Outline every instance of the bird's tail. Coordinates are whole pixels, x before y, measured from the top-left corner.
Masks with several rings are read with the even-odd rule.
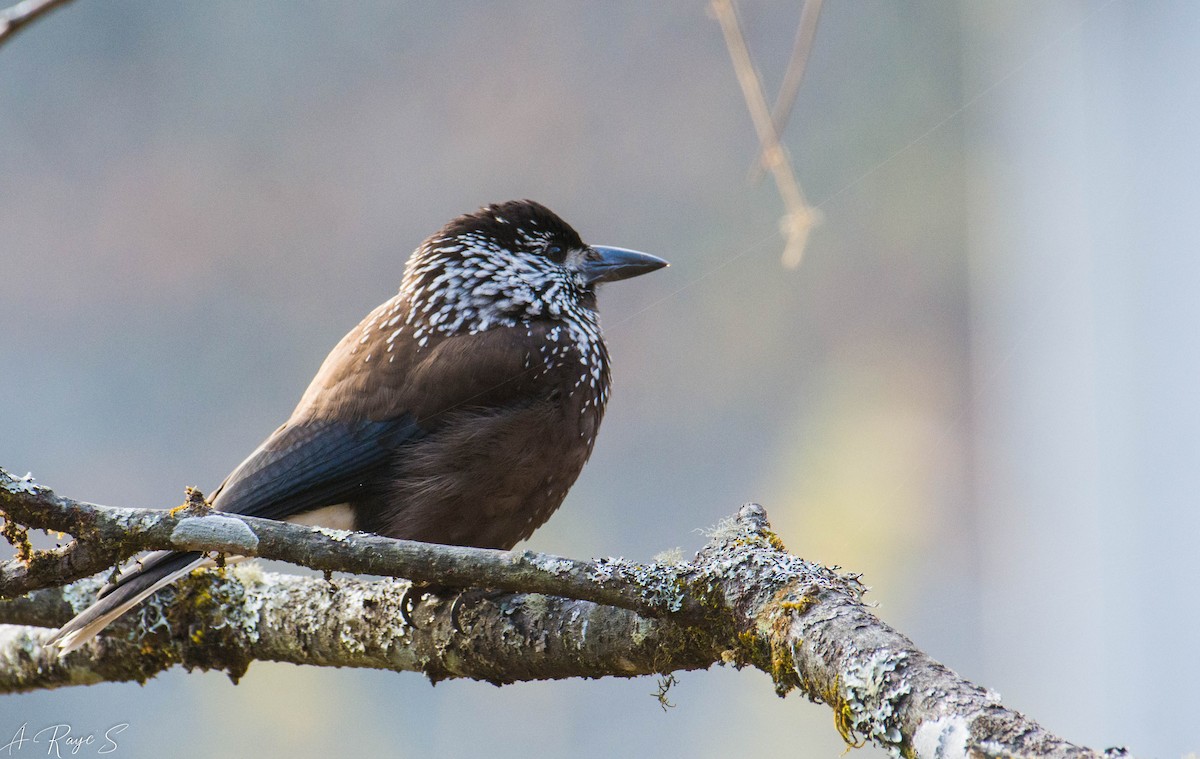
[[[46,646],[57,646],[62,656],[80,647],[131,608],[158,590],[191,571],[213,561],[201,552],[158,551],[147,555],[132,569],[122,574],[117,581],[102,588],[93,604],[64,625],[47,641]]]

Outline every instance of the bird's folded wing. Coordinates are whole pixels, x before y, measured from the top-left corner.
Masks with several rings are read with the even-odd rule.
[[[365,495],[363,488],[379,480],[377,473],[381,467],[386,467],[399,446],[420,436],[420,429],[410,416],[390,420],[346,422],[318,419],[286,424],[278,429],[232,473],[214,494],[213,506],[220,511],[281,520],[300,513]]]

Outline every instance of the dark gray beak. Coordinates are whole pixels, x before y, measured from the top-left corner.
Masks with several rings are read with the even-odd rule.
[[[601,246],[590,246],[578,270],[583,279],[589,284],[595,284],[626,279],[650,272],[669,265],[667,261],[652,255],[622,248]]]

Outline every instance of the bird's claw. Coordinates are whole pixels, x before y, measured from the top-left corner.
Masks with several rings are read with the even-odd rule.
[[[484,601],[491,600],[507,595],[509,591],[490,589],[473,588],[464,590],[458,594],[452,603],[450,614],[453,629],[457,632],[463,634],[467,633],[460,623],[460,612],[465,605],[475,605]]]
[[[460,614],[463,608],[506,595],[509,591],[473,588],[460,589],[453,599],[450,610],[450,615],[453,631],[466,635],[466,630],[461,623]],[[413,615],[418,604],[428,595],[446,595],[453,590],[442,586],[414,583],[403,591],[400,601],[400,614],[405,624],[414,628],[418,628]]]
[[[400,615],[405,624],[410,627],[417,628],[413,615],[417,606],[425,596],[438,593],[441,589],[435,586],[419,583],[410,583],[403,593],[400,602]]]

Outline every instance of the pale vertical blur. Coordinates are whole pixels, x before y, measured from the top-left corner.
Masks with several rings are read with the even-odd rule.
[[[976,5],[964,17],[981,41],[966,59],[970,88],[996,80],[1024,56],[1034,56],[1023,71],[967,113],[972,319],[972,391],[976,399],[975,498],[980,530],[980,676],[1017,705],[1070,735],[1104,745],[1125,742],[1146,755],[1177,756],[1200,747],[1200,665],[1195,632],[1200,628],[1200,508],[1200,297],[1200,233],[1195,225],[1200,169],[1200,88],[1188,72],[1200,68],[1200,5],[1184,3],[1124,4],[1057,3],[1016,7]]]
[[[1200,7],[1182,2],[826,2],[797,108],[783,136],[809,198],[824,215],[796,272],[779,267],[781,203],[770,183],[744,185],[755,136],[718,29],[702,3],[172,3],[78,0],[0,48],[0,465],[101,504],[173,506],[187,484],[211,488],[286,415],[328,348],[396,287],[408,251],[450,216],[490,201],[531,196],[559,211],[590,241],[649,250],[672,261],[670,270],[605,290],[600,303],[616,367],[616,388],[594,458],[560,512],[529,543],[548,552],[647,558],[668,547],[698,548],[701,529],[757,499],[794,552],[866,573],[881,614],[932,654],[1073,740],[1101,746],[1125,742],[1142,755],[1177,756],[1200,748],[1197,630],[1200,439],[1197,207]],[[683,675],[664,715],[652,679],[490,686],[466,682],[429,687],[418,675],[254,665],[237,688],[221,675],[173,672],[151,681],[0,698],[0,746],[18,726],[68,722],[85,733],[129,721],[119,756],[182,756],[394,756],[841,755],[828,708],[775,697],[764,674],[718,670]],[[799,2],[742,0],[746,36],[769,93],[779,85],[799,16]]]

